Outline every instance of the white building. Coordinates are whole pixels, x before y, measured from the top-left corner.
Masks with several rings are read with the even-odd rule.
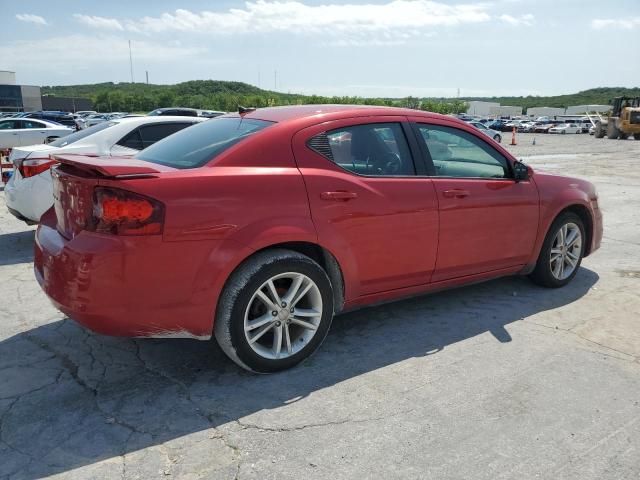
[[[496,107],[500,107],[500,104],[496,102],[472,101],[467,101],[467,114],[477,116],[487,116],[491,115],[491,109]]]
[[[583,115],[587,112],[592,113],[590,112],[605,113],[612,109],[610,105],[579,105],[577,106],[571,106],[566,109],[566,115]]]
[[[499,116],[509,117],[522,116],[522,107],[514,106],[502,106],[498,105],[490,108],[489,115],[494,116]]]
[[[543,117],[548,117],[552,118],[561,115],[565,115],[565,108],[545,107],[531,107],[527,109],[527,115],[534,118]]]

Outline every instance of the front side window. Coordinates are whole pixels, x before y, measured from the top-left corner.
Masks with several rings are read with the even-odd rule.
[[[419,136],[425,143],[434,165],[436,176],[471,178],[511,178],[508,160],[485,142],[467,132],[454,128],[435,125],[427,125],[421,124],[417,126],[420,135]]]
[[[20,127],[18,126],[17,125],[18,121],[14,120],[5,120],[7,121],[0,122],[0,130],[5,129],[16,129]]]
[[[273,124],[273,122],[254,119],[244,119],[240,117],[218,117],[186,128],[158,142],[139,153],[135,158],[176,168],[193,168],[202,166],[232,146],[259,131]]]
[[[322,133],[309,140],[308,146],[346,170],[359,175],[374,176],[401,176],[416,175],[410,151],[401,124],[397,123],[378,123],[371,124],[348,126]]]

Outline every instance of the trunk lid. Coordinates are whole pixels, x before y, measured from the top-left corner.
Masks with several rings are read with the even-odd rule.
[[[172,168],[125,157],[102,157],[83,155],[54,155],[53,158],[60,163],[51,170],[53,185],[54,208],[56,215],[58,232],[68,239],[75,237],[80,231],[87,229],[93,217],[94,193],[95,187],[99,185],[101,180],[110,180],[140,178],[153,178],[161,173],[176,170]]]

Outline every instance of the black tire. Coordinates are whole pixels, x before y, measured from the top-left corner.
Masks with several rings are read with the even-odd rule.
[[[549,288],[558,288],[566,285],[573,279],[579,270],[584,253],[586,239],[584,223],[579,216],[571,212],[566,212],[559,215],[552,224],[548,231],[543,244],[534,270],[528,277],[536,284]],[[561,227],[568,223],[574,223],[579,227],[582,237],[582,243],[579,258],[576,266],[572,273],[566,278],[562,280],[557,279],[552,273],[550,262],[552,244],[556,235]]]
[[[618,139],[622,140],[626,140],[629,136],[629,135],[630,134],[624,133],[621,131],[620,130],[618,137]]]
[[[597,122],[595,127],[594,136],[597,138],[604,138],[605,134],[606,134],[606,130],[601,123],[602,122]]]
[[[640,133],[636,133],[633,135],[635,140],[640,140]]]
[[[501,136],[497,134],[492,138],[498,143],[501,143]]]
[[[54,136],[49,136],[51,137],[47,137],[45,143],[48,144],[58,139],[60,137]]]
[[[617,139],[620,133],[620,132],[615,125],[613,121],[610,120],[607,126],[607,137],[610,139]]]
[[[321,344],[328,332],[332,321],[334,310],[332,286],[326,273],[321,266],[309,257],[294,251],[283,249],[274,249],[258,253],[242,263],[229,278],[219,300],[214,327],[214,335],[221,348],[228,357],[241,367],[256,373],[271,373],[290,368],[312,355]],[[268,359],[256,353],[247,340],[244,330],[244,315],[255,292],[273,276],[287,272],[302,273],[312,280],[318,288],[322,301],[322,315],[315,334],[300,351],[282,359]]]

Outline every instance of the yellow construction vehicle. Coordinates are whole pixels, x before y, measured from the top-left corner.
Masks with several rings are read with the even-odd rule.
[[[606,135],[609,139],[626,139],[632,134],[636,140],[640,140],[640,97],[615,97],[612,102],[612,110],[609,112],[608,117],[604,118],[598,114],[595,114],[593,119],[588,113],[587,115],[595,128],[594,136],[597,138],[602,138]]]

